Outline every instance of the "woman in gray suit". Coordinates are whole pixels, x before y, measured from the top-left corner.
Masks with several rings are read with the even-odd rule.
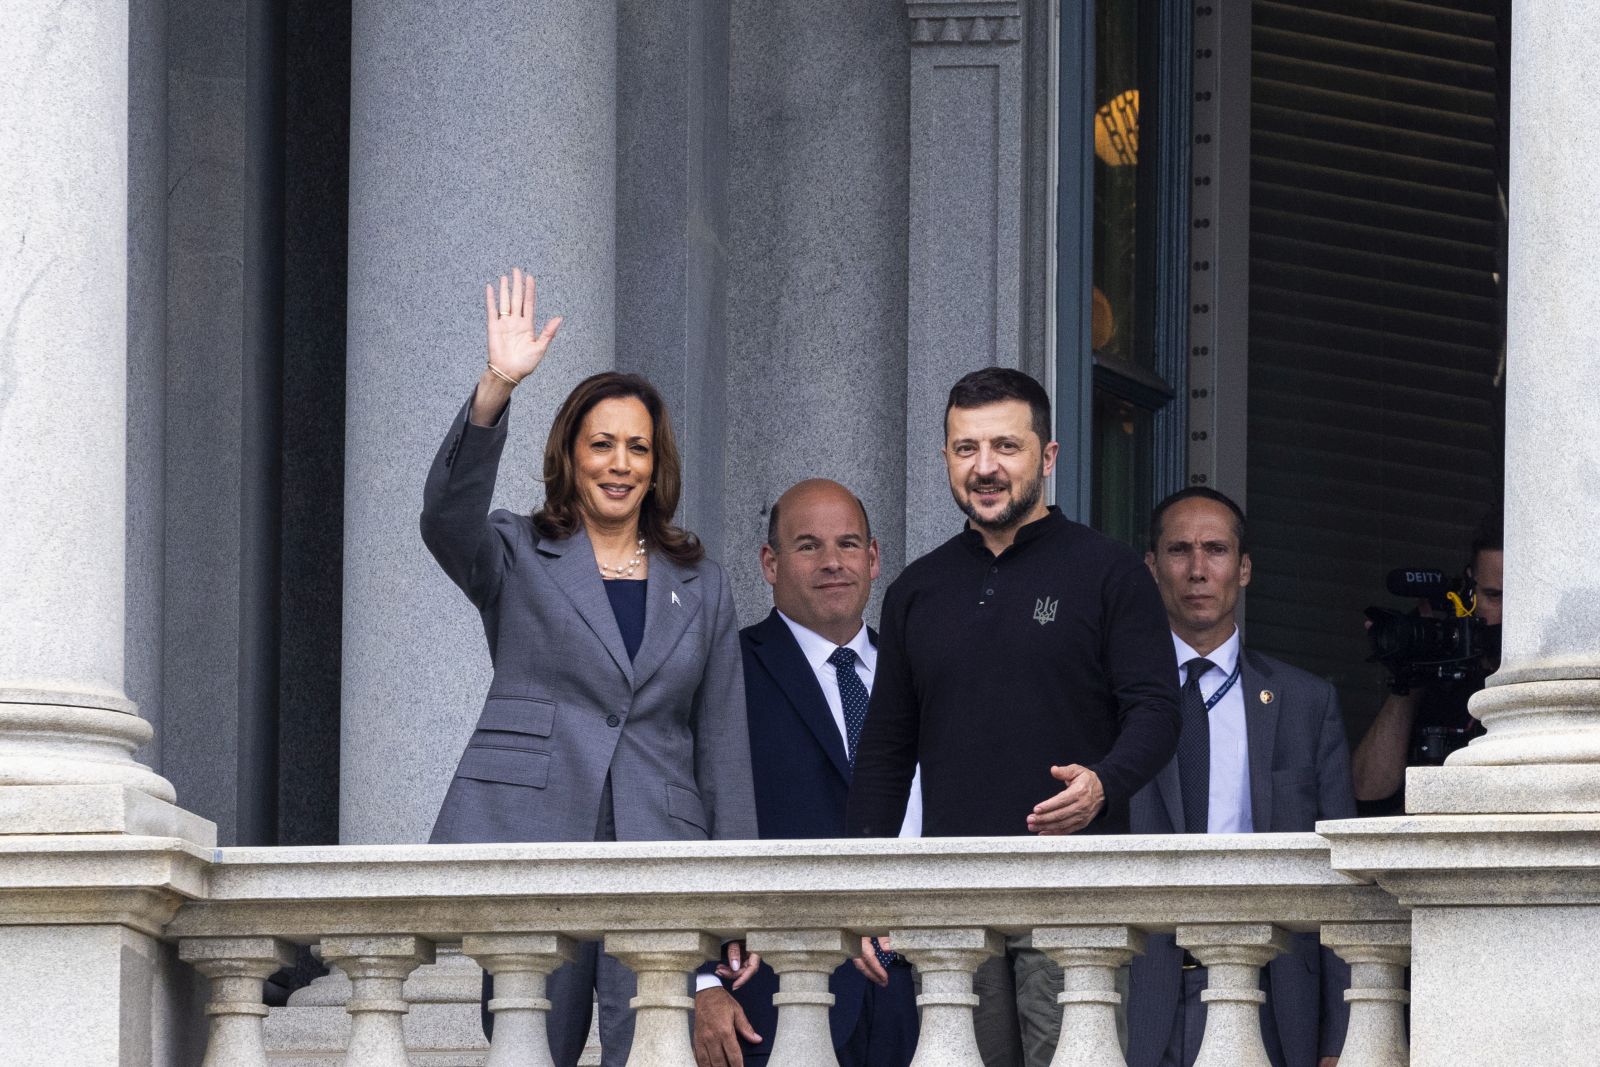
[[[559,316],[535,331],[535,284],[518,270],[487,291],[488,362],[471,397],[453,422],[427,477],[420,528],[428,549],[480,612],[494,671],[482,714],[459,762],[431,836],[434,842],[691,840],[756,837],[737,625],[728,578],[693,535],[671,524],[680,492],[680,469],[670,423],[658,392],[642,377],[608,372],[580,382],[556,413],[544,453],[545,504],[531,516],[489,509],[515,386],[536,369],[560,327]],[[592,996],[599,991],[604,1065],[622,1067],[631,1044],[633,976],[591,942],[578,960],[550,976],[549,1034],[556,1065],[575,1065],[587,1036]]]

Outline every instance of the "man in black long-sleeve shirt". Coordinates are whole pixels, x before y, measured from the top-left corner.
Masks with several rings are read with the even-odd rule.
[[[1171,640],[1160,594],[1138,555],[1043,505],[1043,480],[1053,469],[1058,446],[1049,440],[1049,401],[1039,384],[1019,371],[991,367],[965,376],[952,390],[946,413],[946,458],[952,494],[969,520],[964,532],[908,566],[888,591],[883,610],[876,685],[854,766],[847,815],[849,834],[888,837],[898,832],[914,770],[921,761],[925,836],[1127,832],[1129,797],[1159,772],[1175,752],[1180,724]],[[986,1065],[1048,1065],[1059,1027],[1060,970],[1032,949],[1015,948],[979,971],[979,1045]]]

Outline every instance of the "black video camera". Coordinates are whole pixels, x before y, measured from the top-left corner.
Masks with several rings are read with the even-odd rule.
[[[1477,599],[1471,577],[1449,578],[1440,570],[1402,568],[1389,572],[1386,589],[1394,596],[1423,599],[1441,615],[1425,616],[1415,612],[1403,613],[1374,606],[1365,609],[1374,654],[1369,661],[1381,662],[1389,670],[1391,691],[1405,695],[1414,686],[1463,682],[1476,673],[1481,675],[1483,661],[1498,661],[1500,650],[1500,627],[1489,625],[1473,614]]]

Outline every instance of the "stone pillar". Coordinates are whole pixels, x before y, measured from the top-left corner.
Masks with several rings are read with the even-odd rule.
[[[1410,960],[1411,932],[1409,924],[1399,923],[1326,924],[1320,929],[1321,942],[1351,966],[1351,984],[1344,997],[1351,1006],[1347,1033],[1340,1057],[1341,1067],[1408,1067],[1409,1047],[1405,1024],[1405,1006],[1410,998],[1406,988],[1405,973]]]
[[[859,940],[836,930],[751,931],[746,941],[750,951],[761,955],[763,962],[779,974],[780,990],[772,999],[780,1011],[775,1042],[770,1054],[769,1067],[838,1067],[828,1014],[836,999],[829,989],[831,972],[858,950]]]
[[[690,1040],[690,1015],[695,1003],[688,993],[690,972],[719,953],[719,941],[708,934],[689,931],[641,931],[606,935],[603,949],[632,969],[637,979],[637,995],[629,1001],[635,1013],[634,1036],[627,1067],[694,1067],[695,1059]]]
[[[0,434],[0,671],[0,788],[0,833],[123,832],[170,818],[171,785],[130,756],[152,733],[124,692],[124,545],[126,418],[129,35],[127,4],[23,2],[7,6],[7,30],[0,38],[0,245]],[[204,837],[197,820],[187,829]]]
[[[202,1067],[266,1067],[268,1060],[263,1043],[262,1022],[269,1010],[262,1001],[264,979],[295,961],[294,946],[272,938],[183,938],[179,946],[180,958],[193,966],[211,981],[211,1000],[206,1010],[211,1019],[210,1032]]]
[[[1022,368],[1024,331],[1022,290],[1024,181],[1023,120],[1024,50],[1022,0],[984,0],[956,5],[937,0],[907,0],[911,45],[908,323],[906,421],[906,559],[914,559],[948,538],[959,526],[938,452],[943,443],[942,415],[950,386],[964,373],[988,365]]]
[[[1592,72],[1600,62],[1600,8],[1583,0],[1520,0],[1512,9],[1504,625],[1502,667],[1471,705],[1488,732],[1439,767],[1408,771],[1406,817],[1321,824],[1336,869],[1366,873],[1412,909],[1411,1064],[1427,1067],[1464,1063],[1577,1063],[1593,1058],[1593,1034],[1600,1030],[1600,859],[1593,844],[1600,829],[1600,626],[1594,558],[1600,550],[1600,439],[1594,432],[1600,357],[1600,211],[1592,192],[1600,102],[1592,90]]]
[[[768,508],[787,487],[806,477],[828,477],[845,484],[863,500],[882,551],[883,575],[866,614],[874,621],[883,591],[903,565],[905,472],[894,445],[905,429],[907,80],[905,21],[896,4],[852,0],[767,0],[729,4],[729,129],[726,328],[726,479],[723,550],[742,624],[754,623],[768,613],[772,595],[761,575],[757,550],[766,535]],[[947,506],[940,514],[952,530],[960,516]]]
[[[353,12],[345,541],[340,837],[345,844],[425,841],[487,688],[490,661],[477,613],[434,563],[420,540],[416,523],[427,466],[485,364],[483,285],[517,265],[537,275],[541,315],[564,314],[563,331],[536,375],[516,391],[496,504],[526,513],[540,502],[540,456],[555,407],[581,378],[614,365],[616,4],[588,0],[551,0],[533,7],[515,0],[475,4],[469,18],[452,6],[356,0]]]
[[[617,366],[646,376],[659,389],[671,414],[683,471],[678,521],[701,538],[710,557],[731,563],[723,549],[725,441],[730,430],[726,394],[728,380],[726,324],[727,313],[729,109],[729,0],[618,0],[617,313]],[[753,545],[735,545],[734,553],[753,559]]]
[[[1488,733],[1452,756],[1444,769],[1415,769],[1408,774],[1408,811],[1441,813],[1600,812],[1600,613],[1594,609],[1600,586],[1593,563],[1600,546],[1600,437],[1594,430],[1600,363],[1600,210],[1591,197],[1595,158],[1589,133],[1600,120],[1600,101],[1589,88],[1589,73],[1600,60],[1600,12],[1582,0],[1530,0],[1515,7],[1513,32],[1507,369],[1504,641],[1501,667],[1471,704]]]
[[[1058,999],[1063,1006],[1061,1032],[1050,1067],[1126,1067],[1117,1032],[1117,1017],[1122,998],[1115,988],[1117,970],[1128,965],[1134,955],[1144,950],[1145,934],[1121,925],[1035,928],[1032,938],[1033,947],[1045,952],[1064,969],[1064,988]]]
[[[923,989],[916,1002],[921,1010],[921,1029],[912,1067],[981,1067],[974,1026],[974,1012],[979,998],[973,991],[973,974],[985,960],[1004,951],[1004,938],[995,932],[979,928],[928,928],[891,930],[893,948],[907,957],[919,969]]]
[[[1192,953],[1208,970],[1208,985],[1200,997],[1207,1007],[1206,1027],[1195,1067],[1270,1067],[1261,1032],[1260,1009],[1266,998],[1259,985],[1261,967],[1292,945],[1288,933],[1272,925],[1258,923],[1179,925],[1176,938],[1178,944]]]
[[[551,1067],[552,1060],[546,1021],[552,1003],[545,997],[547,976],[566,961],[575,958],[575,944],[564,936],[549,934],[504,934],[500,935],[470,935],[463,940],[463,951],[495,976],[495,995],[487,1005],[495,1020],[494,1037],[486,1067]]]
[[[403,994],[405,978],[420,965],[433,962],[434,953],[432,944],[414,936],[394,935],[325,938],[322,943],[323,961],[344,971],[351,981],[352,991],[346,1008],[351,1018],[350,1038],[344,1062],[347,1067],[394,1067],[409,1063],[401,1020],[410,1008]]]

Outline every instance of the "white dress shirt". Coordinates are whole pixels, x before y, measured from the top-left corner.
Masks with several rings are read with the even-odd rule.
[[[823,693],[847,753],[848,749],[847,731],[835,667],[828,660],[838,646],[829,640],[801,625],[779,611],[780,616],[793,634]],[[870,697],[872,689],[877,656],[876,648],[870,642],[865,623],[846,646],[856,653],[855,669]],[[899,835],[903,837],[920,837],[922,822],[922,803],[919,766],[911,784],[906,813]]]
[[[1208,713],[1210,749],[1209,803],[1207,833],[1253,833],[1250,793],[1250,772],[1243,686],[1240,678]],[[1200,680],[1201,695],[1208,701],[1238,667],[1241,643],[1239,632],[1236,627],[1229,639],[1205,658],[1214,665]],[[1185,664],[1201,655],[1174,634],[1173,638],[1179,670],[1179,687],[1188,684]]]

